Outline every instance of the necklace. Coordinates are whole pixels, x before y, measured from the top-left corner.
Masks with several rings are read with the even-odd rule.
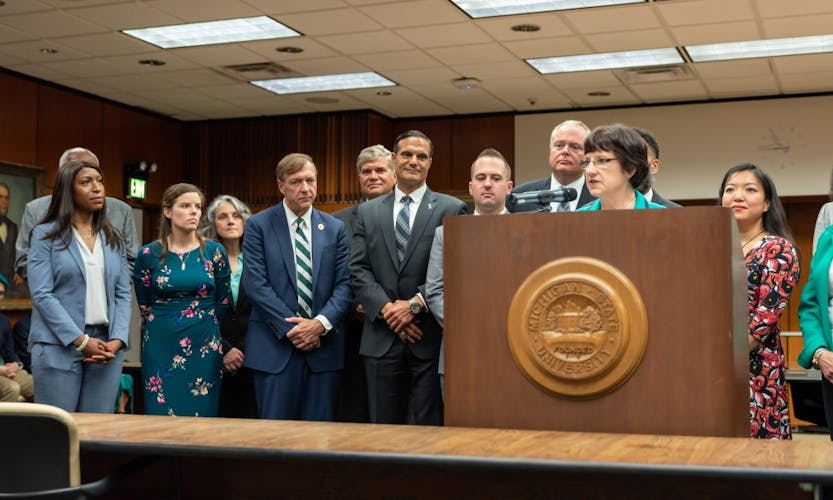
[[[764,230],[766,229],[762,230],[754,236],[746,241],[747,242],[742,242],[742,248],[746,247],[748,244],[754,241],[762,234],[767,230]]]
[[[192,249],[185,252],[178,252],[174,251],[174,253],[176,253],[180,259],[181,263],[181,270],[184,271],[186,266],[186,259],[193,249]]]

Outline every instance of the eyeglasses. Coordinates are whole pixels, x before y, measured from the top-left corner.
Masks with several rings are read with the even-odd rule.
[[[608,164],[614,161],[617,161],[617,158],[608,158],[600,157],[594,159],[586,158],[581,161],[580,164],[583,169],[587,169],[592,165],[599,169],[603,169],[607,167]]]
[[[559,151],[566,147],[570,150],[569,151],[575,154],[581,154],[584,150],[583,145],[576,143],[568,143],[559,141],[552,144],[552,149],[555,151]]]

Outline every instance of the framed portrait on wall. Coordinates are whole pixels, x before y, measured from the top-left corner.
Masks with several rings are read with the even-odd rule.
[[[42,195],[45,188],[45,168],[0,161],[0,272],[9,284],[6,288],[5,300],[0,301],[0,309],[6,309],[10,307],[14,309],[26,309],[31,308],[28,289],[20,276],[15,276],[15,243],[18,236],[20,224],[26,203]],[[22,303],[17,305],[18,299],[28,303],[28,308]]]

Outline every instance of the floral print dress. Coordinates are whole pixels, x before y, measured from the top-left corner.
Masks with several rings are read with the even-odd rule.
[[[205,242],[204,259],[200,254],[199,248],[180,254],[169,252],[161,263],[162,244],[156,241],[142,247],[135,263],[133,276],[137,299],[143,319],[142,374],[146,413],[160,415],[216,416],[218,411],[222,362],[222,342],[217,317],[224,312],[230,297],[229,279],[230,271],[224,248],[218,243],[210,241]]]
[[[767,236],[746,255],[748,311],[749,317],[749,334],[759,341],[760,345],[750,352],[750,437],[769,439],[792,439],[785,382],[785,362],[778,321],[799,278],[799,260],[794,246],[787,240],[778,236]]]

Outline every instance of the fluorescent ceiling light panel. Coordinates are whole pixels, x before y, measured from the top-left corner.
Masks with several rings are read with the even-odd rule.
[[[686,46],[686,50],[694,62],[718,61],[725,60],[766,57],[833,52],[833,35],[820,35],[789,38],[698,45]]]
[[[396,83],[374,72],[366,72],[358,73],[289,78],[255,81],[249,82],[277,94],[286,94],[355,89],[396,86]]]
[[[543,74],[588,71],[621,68],[637,67],[683,63],[684,61],[678,51],[673,48],[665,48],[661,49],[653,49],[570,56],[528,59],[525,60],[538,71]]]
[[[164,49],[258,40],[299,36],[301,34],[266,16],[253,17],[174,25],[149,28],[122,30],[124,33],[157,46]]]
[[[573,9],[639,3],[644,3],[648,0],[450,0],[473,18],[493,17]]]

